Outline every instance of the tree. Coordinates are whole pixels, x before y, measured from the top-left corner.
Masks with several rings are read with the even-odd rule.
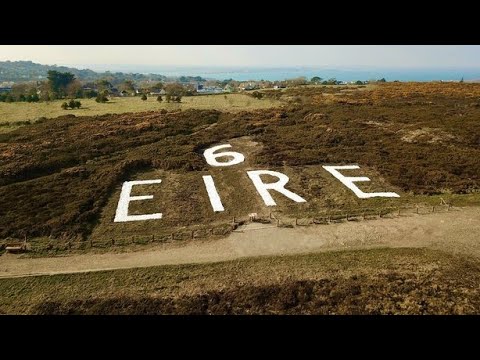
[[[265,95],[257,91],[255,91],[250,95],[257,99],[260,99]]]
[[[319,84],[321,83],[323,79],[317,76],[313,77],[312,77],[310,81],[311,83],[315,84]]]
[[[113,87],[111,83],[107,80],[106,79],[102,79],[98,81],[97,82],[96,84],[99,92],[105,92],[105,91],[109,92]]]
[[[66,93],[66,89],[69,84],[74,81],[75,77],[73,74],[68,72],[64,73],[59,72],[54,70],[49,70],[47,77],[49,86],[55,97],[64,97]]]
[[[383,78],[379,80],[377,81],[379,82],[386,82],[386,80],[387,79]]]
[[[70,98],[74,99],[75,98],[81,98],[84,96],[83,91],[82,85],[81,85],[80,81],[79,81],[75,79],[66,87],[66,95]]]
[[[307,83],[307,79],[304,77],[297,77],[299,78],[288,79],[287,81],[288,85],[293,87],[297,86],[306,85]]]
[[[103,103],[108,102],[108,98],[106,94],[104,93],[99,93],[97,96],[95,101],[98,103]]]
[[[141,99],[141,100],[146,101],[147,100],[147,96],[144,94],[142,94]]]
[[[361,81],[359,80],[354,83],[357,85],[363,85],[365,84]]]
[[[164,84],[162,82],[158,82],[150,88],[152,89],[150,90],[156,91],[160,91],[164,88]]]
[[[88,91],[84,91],[84,97],[88,99],[96,97],[99,94],[94,90],[86,90]]]
[[[40,100],[38,94],[34,93],[36,94],[30,95],[27,97],[27,102],[38,102]]]
[[[162,102],[163,100],[162,96],[158,96],[157,99],[158,102]]]
[[[322,81],[322,83],[320,84],[325,85],[335,85],[336,83],[336,79],[334,78],[330,78],[330,79]]]
[[[124,82],[119,85],[119,90],[122,91],[126,91],[130,93],[131,94],[135,92],[134,82],[131,80],[125,80]]]
[[[68,102],[63,102],[65,103],[62,103],[61,107],[62,109],[67,110],[69,106],[67,103]]]
[[[169,84],[165,86],[166,98],[167,102],[174,101],[180,102],[181,101],[181,97],[185,94],[185,89],[182,85],[174,83],[175,84]]]
[[[74,104],[77,109],[79,109],[81,106],[82,105],[80,101],[75,101]]]
[[[68,106],[72,109],[76,108],[75,107],[75,101],[72,99],[71,99],[68,104]]]

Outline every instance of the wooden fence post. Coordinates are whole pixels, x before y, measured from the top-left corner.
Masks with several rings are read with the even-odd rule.
[[[192,230],[191,233],[191,239],[195,238],[194,237],[194,230]]]
[[[155,236],[153,233],[152,238],[152,242],[155,242]]]
[[[111,240],[112,247],[113,246],[115,245],[115,241],[113,237]]]
[[[298,220],[299,219],[295,218],[295,226],[298,226]]]
[[[432,206],[432,213],[436,212],[435,211],[435,206]]]

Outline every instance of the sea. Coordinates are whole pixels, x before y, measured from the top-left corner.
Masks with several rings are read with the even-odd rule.
[[[334,78],[339,81],[376,80],[384,78],[388,81],[460,81],[463,77],[464,81],[475,80],[480,80],[480,68],[406,68],[384,68],[380,67],[360,68],[310,67],[254,67],[198,67],[176,66],[134,65],[129,64],[121,65],[111,65],[87,64],[83,65],[69,65],[78,68],[87,68],[95,71],[104,72],[102,71],[149,74],[160,74],[168,77],[189,76],[200,76],[207,79],[223,80],[230,79],[241,81],[256,80],[266,80],[273,81],[304,77],[308,79],[317,76],[326,79]]]

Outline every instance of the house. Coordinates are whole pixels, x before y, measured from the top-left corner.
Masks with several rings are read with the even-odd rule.
[[[259,89],[259,85],[255,82],[242,82],[241,84],[240,82],[239,89],[242,90],[247,91],[257,89]]]
[[[234,87],[232,85],[228,84],[224,87],[223,91],[226,92],[232,92],[234,91]]]
[[[108,90],[110,96],[120,96],[120,93],[118,89],[113,87]]]
[[[224,91],[224,89],[220,87],[216,86],[208,86],[198,85],[197,88],[197,93],[204,94],[214,94],[223,93]]]

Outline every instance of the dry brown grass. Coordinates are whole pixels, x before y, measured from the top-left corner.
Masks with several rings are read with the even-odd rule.
[[[78,274],[6,279],[0,280],[0,313],[11,314],[478,314],[480,310],[480,295],[478,285],[480,281],[480,266],[477,260],[455,256],[431,250],[407,249],[378,249],[358,251],[346,251],[303,255],[255,258],[212,264],[172,266]]]
[[[405,84],[405,92],[412,91],[412,98],[403,98],[402,84],[390,84],[367,90],[350,91],[347,97],[359,103],[338,102],[318,105],[315,99],[324,92],[339,93],[340,89],[328,87],[288,89],[280,95],[299,97],[299,103],[280,109],[265,109],[235,113],[201,110],[176,111],[165,114],[154,112],[88,117],[64,117],[40,122],[0,136],[0,195],[2,202],[0,209],[0,233],[2,237],[44,236],[88,238],[94,229],[97,236],[137,233],[141,235],[196,224],[206,224],[254,212],[267,211],[246,174],[247,169],[266,169],[284,172],[292,178],[288,187],[309,201],[305,204],[297,204],[275,195],[279,210],[287,214],[305,216],[328,210],[367,207],[377,208],[415,201],[415,196],[431,195],[468,194],[477,199],[480,179],[480,109],[471,101],[479,89],[469,84]],[[162,221],[145,224],[113,226],[112,222],[121,182],[143,177],[164,176],[166,182],[154,189],[157,201],[143,202],[148,208],[132,206],[133,211],[160,209],[167,214]],[[400,200],[382,199],[360,200],[322,169],[320,165],[358,163],[362,169],[352,175],[368,175],[372,183],[359,185],[366,191],[395,191],[401,194]],[[248,162],[231,168],[213,169],[202,158],[202,150],[214,144],[233,142],[237,151],[245,152]],[[205,174],[213,175],[227,211],[216,215],[212,213],[201,178]],[[405,134],[417,133],[422,129],[429,129],[428,134],[419,136],[412,142],[403,141]],[[442,137],[442,141],[432,141],[431,134]],[[241,139],[257,142],[257,147],[249,145]]]

